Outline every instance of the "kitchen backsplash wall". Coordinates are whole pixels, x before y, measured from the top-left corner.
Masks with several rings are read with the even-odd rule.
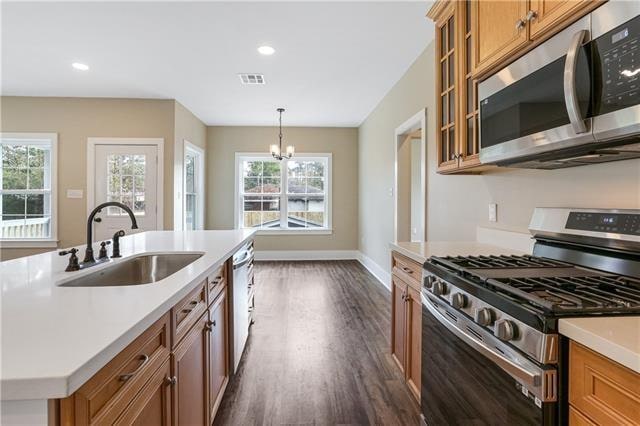
[[[463,175],[447,176],[436,174],[435,117],[434,46],[433,41],[404,75],[386,95],[359,128],[359,222],[360,250],[379,265],[389,271],[388,242],[393,239],[393,198],[389,189],[393,187],[394,129],[422,109],[427,107],[428,167],[427,235],[429,240],[475,240],[477,225],[526,232],[534,206],[544,206],[622,208],[640,208],[640,159],[552,171],[511,169],[499,169],[480,175]],[[498,203],[498,222],[488,221],[488,203]]]

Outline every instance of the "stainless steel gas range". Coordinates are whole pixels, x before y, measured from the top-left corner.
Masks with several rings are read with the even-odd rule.
[[[425,263],[422,296],[422,379],[421,402],[423,419],[428,426],[457,424],[550,425],[567,424],[567,341],[557,333],[560,318],[599,315],[640,315],[640,210],[540,209],[535,210],[529,229],[536,241],[533,255],[432,257]]]

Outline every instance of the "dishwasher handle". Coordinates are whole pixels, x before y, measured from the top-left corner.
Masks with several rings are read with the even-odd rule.
[[[239,260],[238,261],[234,261],[233,265],[233,269],[235,270],[240,268],[244,266],[248,263],[253,259],[250,252],[248,251],[249,250],[245,251],[244,256]]]

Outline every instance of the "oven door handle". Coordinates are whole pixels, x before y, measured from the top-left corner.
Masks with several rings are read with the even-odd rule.
[[[494,351],[481,341],[468,334],[462,330],[440,313],[436,307],[430,299],[422,293],[421,296],[423,304],[429,311],[443,326],[474,349],[492,361],[508,374],[522,382],[522,384],[535,388],[540,386],[542,379],[540,372],[536,371],[531,371],[511,360]]]
[[[565,61],[563,81],[564,93],[565,102],[569,119],[576,134],[587,133],[587,127],[581,116],[576,86],[576,70],[579,51],[588,34],[588,30],[580,30],[575,33],[570,44],[570,47],[567,53]]]

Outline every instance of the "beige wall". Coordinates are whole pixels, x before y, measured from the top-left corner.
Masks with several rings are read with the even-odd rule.
[[[180,103],[176,101],[174,104],[174,164],[173,174],[174,200],[178,200],[173,205],[174,212],[173,215],[173,229],[182,229],[183,213],[183,197],[182,193],[183,187],[184,141],[187,141],[201,148],[206,151],[206,142],[207,128],[204,123]],[[205,168],[205,183],[206,181],[206,166]]]
[[[173,187],[166,182],[172,182],[173,176],[174,107],[175,100],[153,100],[84,98],[1,97],[0,102],[1,131],[6,132],[54,132],[58,134],[58,235],[60,247],[67,247],[83,243],[86,237],[86,146],[88,137],[147,137],[164,138],[164,175],[165,179],[164,196],[164,229],[171,229],[173,224]],[[0,255],[4,259],[40,252],[46,250],[2,249]],[[66,189],[82,189],[85,196],[81,199],[66,199]]]
[[[259,236],[256,240],[256,249],[262,250],[357,250],[358,214],[358,205],[357,192],[358,188],[357,153],[358,137],[356,128],[294,128],[284,128],[285,140],[295,145],[296,153],[332,153],[332,181],[333,193],[332,208],[333,235],[321,235]],[[274,127],[209,127],[207,138],[207,167],[208,171],[207,192],[208,196],[206,213],[208,229],[229,229],[234,227],[234,192],[235,152],[267,152],[270,144],[277,140],[278,129]]]
[[[562,206],[610,208],[640,208],[640,159],[554,171],[503,169],[479,175],[465,175],[445,176],[436,174],[435,142],[434,46],[432,42],[423,53],[383,99],[359,128],[359,230],[361,251],[385,269],[389,269],[388,244],[393,237],[393,200],[388,191],[393,185],[394,129],[422,109],[428,107],[427,139],[428,184],[427,235],[428,240],[474,240],[477,225],[526,232],[534,206]],[[488,205],[492,202],[498,203],[498,223],[488,223]]]

